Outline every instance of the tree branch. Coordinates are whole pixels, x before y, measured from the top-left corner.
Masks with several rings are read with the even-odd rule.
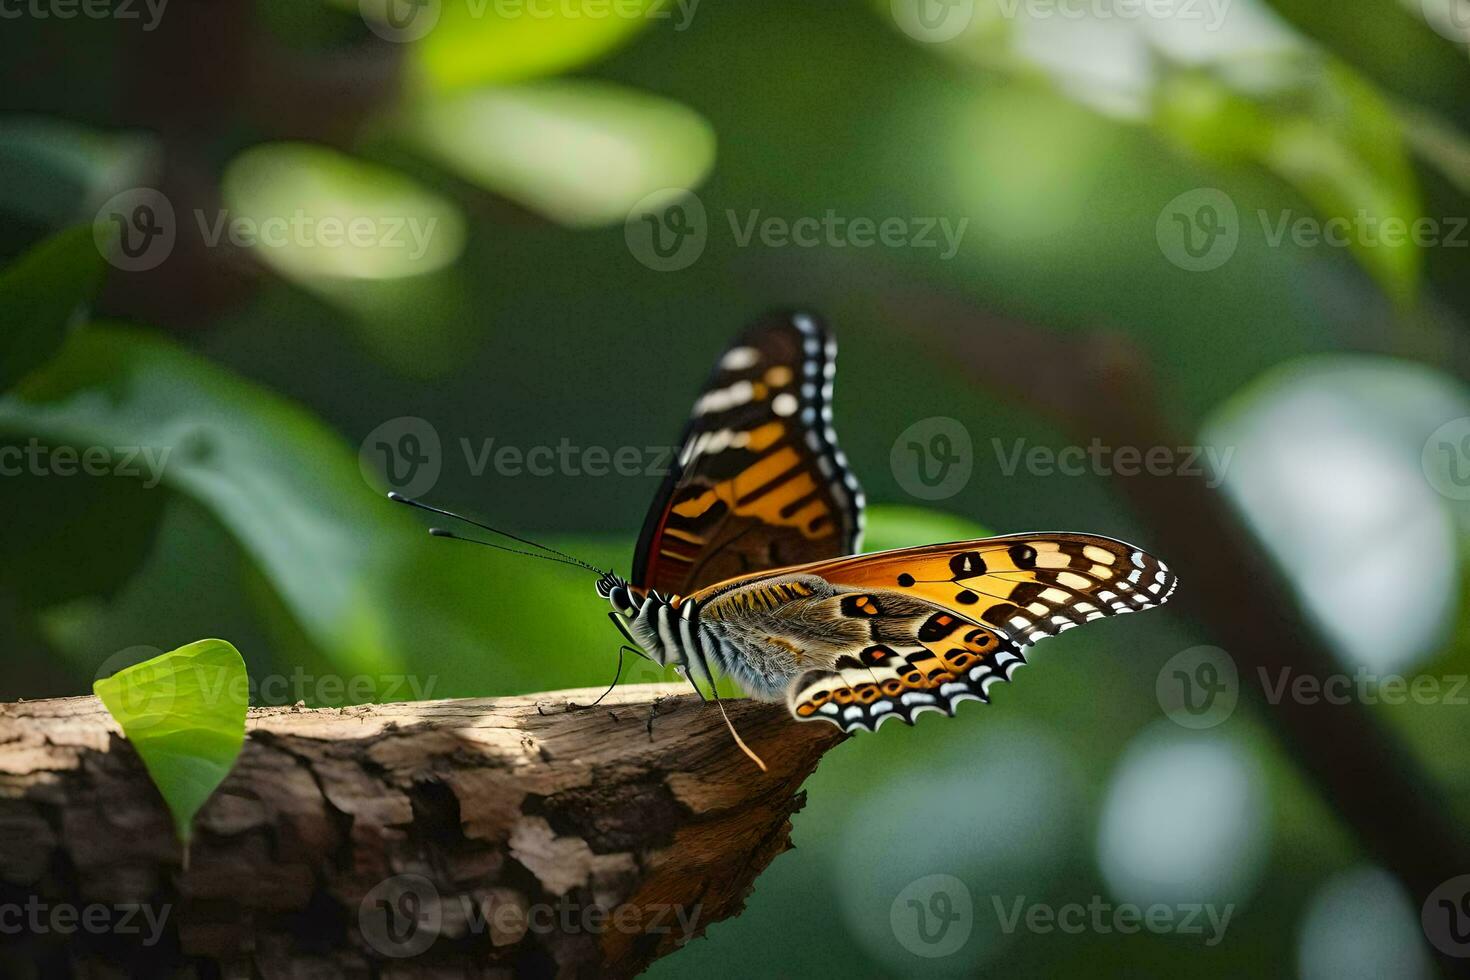
[[[497,968],[542,975],[631,976],[717,921],[740,912],[758,874],[789,845],[790,816],[805,802],[799,786],[842,735],[832,726],[795,723],[780,704],[728,701],[731,722],[771,769],[763,774],[734,745],[717,709],[674,684],[619,687],[598,708],[570,709],[569,702],[590,702],[600,691],[324,709],[268,708],[250,711],[245,747],[233,771],[199,815],[186,871],[162,800],[114,722],[94,697],[0,704],[0,904],[18,903],[27,918],[19,936],[7,936],[0,964],[52,964],[73,973],[199,974],[282,976],[378,975],[399,963],[417,977],[481,975]],[[70,932],[56,910],[76,909]],[[143,906],[126,924],[121,919],[132,902]]]

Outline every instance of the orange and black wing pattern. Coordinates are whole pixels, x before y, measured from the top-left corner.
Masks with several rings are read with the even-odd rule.
[[[815,563],[790,572],[819,577],[844,592],[844,611],[875,618],[902,599],[930,603],[936,608],[909,640],[870,643],[837,657],[831,668],[810,670],[795,679],[788,688],[788,706],[800,720],[826,719],[847,730],[874,729],[889,717],[900,717],[910,723],[926,709],[952,714],[962,700],[987,700],[990,685],[1009,678],[1015,667],[1024,662],[1023,647],[1096,619],[1161,606],[1175,590],[1177,579],[1162,562],[1129,544],[1105,537],[1071,533],[1041,533],[919,547]]]
[[[813,314],[777,312],[758,321],[741,334],[722,355],[698,399],[681,440],[677,458],[646,519],[634,559],[631,584],[638,589],[680,595],[741,575],[852,554],[861,542],[863,495],[837,445],[830,418],[836,347],[828,330]]]

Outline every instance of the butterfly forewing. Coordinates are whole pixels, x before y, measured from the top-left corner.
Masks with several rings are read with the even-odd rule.
[[[772,314],[750,327],[723,353],[695,405],[680,442],[677,458],[647,517],[634,558],[632,584],[641,589],[681,595],[740,575],[851,554],[860,544],[863,498],[832,433],[830,407],[836,347],[824,325],[812,315]]]

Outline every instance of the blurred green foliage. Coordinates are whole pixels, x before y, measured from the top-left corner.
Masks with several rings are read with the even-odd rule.
[[[1063,331],[1101,327],[1124,332],[1152,357],[1167,415],[1186,438],[1236,450],[1226,486],[1354,671],[1364,636],[1391,629],[1394,671],[1450,678],[1467,672],[1464,508],[1432,465],[1437,427],[1467,413],[1462,334],[1470,317],[1470,251],[1445,241],[1310,246],[1270,236],[1283,219],[1452,222],[1470,211],[1466,51],[1403,4],[1232,3],[1217,30],[1123,18],[1027,17],[1033,5],[977,0],[968,29],[940,43],[910,37],[887,2],[649,6],[669,18],[598,16],[572,0],[542,18],[444,0],[432,30],[407,44],[385,41],[375,5],[262,2],[169,12],[153,32],[85,21],[34,21],[0,35],[0,256],[0,462],[40,453],[46,464],[0,475],[0,633],[9,651],[5,697],[78,694],[119,651],[228,635],[262,685],[255,700],[345,701],[515,693],[607,683],[618,642],[583,574],[428,538],[369,466],[373,432],[408,417],[434,430],[442,470],[429,496],[624,571],[666,450],[715,354],[742,323],[770,305],[809,305],[832,321],[842,345],[835,424],[874,505],[868,543],[874,549],[1026,529],[1079,528],[1137,540],[1140,526],[1102,479],[1004,468],[1010,445],[1067,446],[1071,437],[915,346],[894,320],[913,292],[935,292]],[[1049,642],[990,706],[853,741],[822,763],[788,854],[760,879],[747,911],[652,971],[744,975],[844,969],[863,976],[954,973],[1313,974],[1333,901],[1364,856],[1245,705],[1219,728],[1192,733],[1163,720],[1154,687],[1165,660],[1212,639],[1175,611],[1098,624]],[[1257,802],[1213,827],[1163,792],[1162,826],[1239,855],[1230,877],[1185,855],[1177,872],[1202,898],[1238,904],[1223,943],[1182,935],[1004,931],[991,901],[1062,904],[1124,894],[1102,832],[1168,749],[1212,759]],[[742,245],[745,222],[827,216],[966,220],[954,258],[922,249]],[[376,244],[334,250],[248,240],[191,248],[222,216],[262,223],[299,214],[305,220],[414,217],[437,228],[417,257]],[[975,894],[977,935],[959,956],[925,961],[897,941],[888,904],[912,877],[958,874]],[[174,200],[180,242],[156,270],[107,272],[90,226],[104,201],[146,185]],[[958,417],[975,437],[975,471],[964,493],[936,505],[914,500],[888,462],[894,441],[914,421]],[[709,218],[703,253],[688,269],[660,273],[634,258],[623,222],[637,203],[693,189]],[[1171,260],[1157,229],[1171,201],[1207,188],[1239,207],[1239,245],[1218,268],[1194,273]],[[1466,711],[1443,703],[1376,706],[1470,817]],[[485,463],[497,447],[637,448],[637,475],[536,474]],[[62,477],[57,450],[86,451],[167,461],[133,476]],[[1414,899],[1389,892],[1369,924],[1416,920]],[[1423,939],[1368,927],[1358,939],[1388,950]],[[639,662],[628,681],[664,678]]]

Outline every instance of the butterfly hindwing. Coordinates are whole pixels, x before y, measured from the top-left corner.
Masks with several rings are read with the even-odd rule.
[[[1019,535],[898,550],[817,563],[784,572],[837,590],[833,600],[844,618],[868,621],[869,630],[845,649],[825,651],[831,662],[799,674],[786,690],[789,708],[799,720],[826,719],[847,730],[875,728],[890,716],[910,721],[927,709],[952,714],[962,700],[987,700],[990,685],[1010,678],[1027,645],[1092,620],[1163,604],[1177,583],[1164,564],[1128,544],[1099,536],[1066,533]],[[916,601],[934,609],[910,634],[885,622],[896,615],[910,616]],[[759,575],[737,587],[759,587]]]
[[[842,657],[831,670],[817,669],[806,672],[793,681],[788,691],[788,707],[798,720],[824,718],[850,732],[859,728],[872,731],[891,718],[900,718],[910,724],[924,711],[939,711],[953,716],[958,704],[967,700],[989,701],[989,689],[998,682],[1009,681],[1015,668],[1026,662],[1015,644],[976,624],[961,623],[961,628],[971,637],[987,637],[986,651],[977,651],[973,640],[945,650],[926,645],[915,646],[876,644],[862,649],[855,657]]]
[[[744,574],[851,554],[860,543],[863,497],[832,432],[830,403],[835,365],[835,343],[823,324],[812,315],[774,313],[751,326],[724,352],[696,402],[673,465],[644,524],[633,565],[632,585],[639,589],[682,594]]]

